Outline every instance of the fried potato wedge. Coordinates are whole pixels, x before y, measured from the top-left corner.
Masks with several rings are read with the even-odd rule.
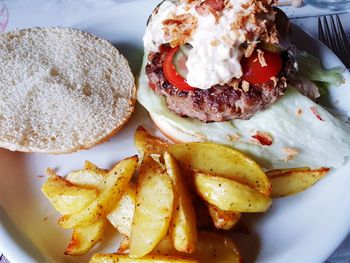
[[[240,212],[264,212],[271,206],[271,198],[244,184],[225,178],[197,172],[198,173],[194,173],[194,181],[198,194],[207,202],[225,211]]]
[[[131,233],[131,228],[135,209],[136,203],[136,187],[133,183],[129,183],[129,185],[126,189],[122,197],[115,208],[107,216],[107,218],[110,222],[120,233],[130,237]]]
[[[94,254],[89,263],[117,263],[115,262],[122,263],[138,263],[136,262],[145,263],[165,263],[169,262],[170,263],[174,262],[179,263],[197,263],[198,261],[194,259],[189,259],[191,258],[177,256],[161,255],[148,255],[141,258],[132,258],[127,255],[109,254]]]
[[[84,227],[79,227],[74,229],[71,240],[67,248],[64,253],[67,255],[71,255],[76,256],[82,255],[86,253],[96,244],[102,240],[104,233],[106,225],[106,219],[102,219]]]
[[[121,233],[130,237],[131,227],[133,217],[135,208],[136,200],[136,186],[130,182],[122,197],[113,210],[107,216],[107,218],[114,227]],[[100,182],[104,179],[108,171],[99,168],[91,162],[87,161],[85,163],[84,169],[72,172],[67,175],[67,180],[75,184],[75,185],[87,187],[96,188]]]
[[[124,236],[124,237],[122,241],[119,246],[118,251],[117,249],[117,254],[126,254],[127,250],[129,250],[130,246],[130,238],[128,236]]]
[[[91,162],[87,160],[86,160],[84,164],[83,170],[84,169],[89,170],[93,170],[97,172],[95,173],[99,173],[104,175],[108,174],[109,171],[106,169],[102,169],[98,167],[98,166]]]
[[[241,217],[241,213],[239,212],[224,211],[214,206],[209,204],[208,207],[209,212],[215,227],[215,228],[224,230],[228,230],[231,229],[237,224]]]
[[[160,138],[151,135],[144,127],[140,126],[136,129],[136,130],[134,138],[135,145],[142,158],[144,155],[159,154],[163,154],[164,150],[165,152],[169,145],[166,141],[165,141]]]
[[[63,228],[70,228],[86,226],[100,219],[105,217],[114,208],[115,204],[119,201],[128,185],[131,178],[137,166],[138,159],[136,155],[125,159],[120,162],[114,166],[112,170],[108,173],[104,179],[97,187],[97,189],[100,189],[100,193],[98,197],[94,200],[86,207],[77,213],[66,215],[60,218],[59,223]]]
[[[136,205],[131,232],[130,251],[130,256],[134,258],[142,257],[150,252],[167,233],[173,211],[174,199],[174,194],[171,180],[166,173],[165,169],[161,166],[149,156],[145,156],[141,165],[139,172],[136,199]]]
[[[204,173],[213,173],[248,185],[266,195],[269,195],[271,191],[271,186],[267,177],[260,167],[256,163],[255,161],[232,148],[217,144],[208,142],[192,142],[194,143],[176,144],[169,146],[168,150],[180,163],[180,165],[194,169]]]
[[[272,197],[276,198],[278,197],[282,197],[298,193],[305,190],[309,188],[313,185],[325,175],[329,172],[330,168],[323,168],[312,170],[308,168],[303,169],[298,168],[294,169],[287,169],[285,170],[281,169],[277,172],[278,171],[274,170],[267,172],[269,178],[272,185]]]
[[[268,178],[271,178],[276,175],[281,175],[279,174],[285,173],[291,171],[309,171],[312,169],[309,167],[297,167],[299,168],[294,168],[278,169],[270,170],[266,172],[265,173]]]
[[[204,263],[228,263],[226,262],[236,263],[243,262],[238,250],[236,246],[232,240],[226,237],[216,234],[208,232],[203,231],[199,233],[198,239],[201,241],[197,243],[196,250],[194,254],[194,258],[198,259],[199,262]]]
[[[50,176],[46,182],[42,186],[41,190],[43,193],[49,200],[54,208],[63,215],[75,213],[79,211],[88,205],[97,198],[99,192],[95,189],[87,189],[76,186],[71,183],[63,178],[55,174],[54,170],[48,169],[47,172]]]
[[[166,168],[168,175],[171,179],[173,184],[175,196],[175,208],[173,214],[172,219],[169,230],[171,239],[174,246],[178,251],[184,252],[191,253],[195,250],[197,239],[197,234],[196,217],[195,212],[189,192],[188,192],[186,184],[183,179],[181,175],[180,170],[175,160],[172,155],[165,151],[164,156],[164,160]]]
[[[180,256],[187,255],[196,259],[201,263],[242,263],[243,261],[238,250],[236,246],[232,240],[224,236],[217,234],[204,231],[198,231],[198,240],[195,252],[191,254],[187,254],[177,251],[172,245],[170,237],[166,236],[157,246],[152,253],[157,254],[164,254],[175,255]]]
[[[72,172],[67,175],[66,180],[67,180],[75,185],[83,187],[94,188],[101,182],[108,173],[108,171],[100,169],[96,167],[97,168],[86,168]]]

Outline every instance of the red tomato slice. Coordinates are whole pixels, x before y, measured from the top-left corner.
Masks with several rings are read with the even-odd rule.
[[[172,48],[169,52],[166,57],[163,65],[163,69],[165,76],[166,79],[173,85],[177,88],[183,91],[190,91],[194,90],[194,88],[187,84],[186,80],[177,72],[173,64],[173,59],[175,54],[179,48],[180,47],[175,47],[177,48]]]
[[[263,53],[267,66],[261,66],[258,58],[258,54],[255,50],[250,57],[246,58],[242,58],[241,62],[243,73],[243,79],[252,84],[260,84],[265,83],[269,81],[271,77],[277,76],[281,70],[282,66],[282,59],[280,54],[271,52],[264,50]]]

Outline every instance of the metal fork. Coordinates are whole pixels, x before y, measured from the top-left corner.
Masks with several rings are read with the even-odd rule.
[[[318,19],[318,23],[319,39],[331,49],[335,53],[348,69],[350,69],[350,45],[348,41],[344,30],[338,14],[336,15],[332,15],[320,17]]]

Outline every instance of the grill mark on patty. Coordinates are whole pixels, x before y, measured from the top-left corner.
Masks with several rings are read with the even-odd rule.
[[[155,93],[165,96],[167,102],[168,108],[179,116],[195,118],[204,122],[223,121],[234,119],[249,119],[255,113],[268,107],[284,94],[286,87],[286,76],[290,75],[294,69],[294,59],[286,53],[283,56],[284,66],[278,78],[263,84],[250,84],[249,90],[246,92],[243,91],[240,82],[237,89],[228,84],[222,85],[215,85],[209,89],[205,90],[197,89],[193,91],[182,91],[178,89],[166,80],[163,70],[163,65],[167,52],[153,52],[148,55],[149,62],[146,66],[146,73],[150,82],[155,85]]]

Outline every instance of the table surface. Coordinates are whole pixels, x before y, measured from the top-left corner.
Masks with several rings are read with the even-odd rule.
[[[329,12],[327,11],[316,9],[309,6],[305,6],[300,8],[288,7],[284,8],[286,12],[294,23],[298,24],[300,26],[306,31],[307,31],[312,35],[317,38],[318,37],[317,20],[319,16],[328,14]],[[346,239],[326,262],[327,263],[346,263],[350,262],[350,234]],[[341,13],[340,15],[346,34],[350,40],[350,13]],[[1,6],[2,2],[7,2],[0,0],[0,32],[5,30],[7,23],[4,25],[1,20],[2,13],[1,12]],[[3,256],[0,251],[0,263],[10,263],[4,255]],[[115,0],[116,3],[124,0]]]

